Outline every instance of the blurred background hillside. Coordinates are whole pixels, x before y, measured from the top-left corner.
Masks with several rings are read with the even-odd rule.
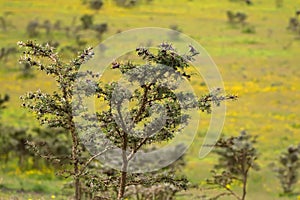
[[[28,0],[24,1],[18,0],[6,1],[0,0],[0,94],[3,99],[5,94],[9,95],[9,101],[3,104],[7,107],[1,110],[1,123],[3,127],[14,127],[14,131],[10,128],[2,128],[0,144],[1,159],[0,164],[0,199],[9,199],[15,197],[19,199],[67,199],[68,191],[62,192],[62,187],[68,181],[55,175],[55,170],[45,162],[36,160],[33,155],[27,152],[23,144],[28,137],[36,137],[40,126],[32,114],[22,107],[19,97],[29,91],[40,89],[44,91],[52,91],[55,85],[52,79],[41,73],[30,69],[18,61],[22,53],[17,45],[18,41],[34,40],[40,43],[49,43],[57,48],[65,60],[76,57],[77,52],[89,46],[96,46],[103,40],[117,33],[135,28],[150,27],[159,27],[177,30],[191,37],[203,46],[212,57],[219,69],[224,81],[226,92],[239,95],[239,101],[227,103],[226,119],[223,131],[224,135],[237,135],[243,130],[258,136],[258,142],[260,171],[251,173],[249,186],[248,199],[297,199],[297,196],[287,197],[278,197],[281,190],[279,181],[271,169],[272,163],[276,162],[280,153],[290,145],[297,145],[300,141],[300,108],[299,104],[300,94],[300,55],[300,16],[297,12],[300,7],[300,0],[252,0],[251,4],[243,0],[158,0],[124,1],[102,0],[103,4],[94,4],[87,0],[54,0],[46,1]],[[200,160],[197,155],[208,125],[209,115],[204,114],[196,137],[186,156],[185,174],[194,184],[199,184],[208,178],[210,170],[217,160],[215,155],[210,154],[204,159]],[[193,86],[199,93],[208,91],[206,86],[192,81]],[[198,190],[190,190],[177,197],[180,199],[189,199],[189,194],[201,192]],[[51,133],[44,132],[45,138],[51,139]],[[62,141],[67,141],[67,137],[62,135]],[[296,188],[300,188],[299,181]]]

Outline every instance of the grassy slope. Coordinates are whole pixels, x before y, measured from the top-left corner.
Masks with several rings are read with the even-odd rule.
[[[95,18],[97,22],[108,22],[109,30],[104,37],[108,37],[120,30],[128,30],[132,28],[152,26],[167,27],[173,24],[177,24],[183,32],[198,41],[211,55],[220,69],[227,91],[239,94],[240,98],[238,102],[228,103],[228,108],[226,122],[224,128],[224,134],[231,135],[237,134],[241,129],[247,129],[250,133],[259,135],[259,147],[261,154],[260,162],[262,167],[261,172],[253,173],[251,180],[249,198],[270,199],[276,199],[280,188],[278,182],[269,171],[268,164],[276,159],[279,152],[291,143],[295,144],[300,141],[299,117],[300,109],[297,105],[300,95],[300,89],[298,64],[300,60],[299,53],[300,41],[295,40],[295,36],[287,32],[286,28],[289,17],[293,16],[300,2],[299,0],[285,0],[282,8],[277,8],[273,0],[263,1],[256,0],[254,5],[249,7],[241,3],[213,0],[190,1],[184,0],[154,0],[150,5],[143,5],[130,9],[117,8],[109,1],[105,1],[105,6],[97,13]],[[66,0],[38,1],[29,0],[25,1],[6,1],[0,0],[0,13],[7,11],[12,11],[13,15],[8,17],[18,29],[0,33],[0,46],[15,45],[18,40],[26,40],[25,28],[28,21],[38,18],[40,22],[50,18],[53,23],[56,19],[61,19],[64,24],[70,24],[73,17],[88,13],[94,13],[81,5],[79,1]],[[29,90],[40,88],[50,90],[53,85],[50,79],[41,74],[37,75],[39,79],[25,80],[17,79],[17,63],[13,57],[7,64],[1,63],[0,76],[1,93],[9,93],[13,98],[3,116],[3,120],[10,124],[20,124],[24,126],[32,124],[32,117],[19,108],[18,96]],[[211,155],[203,161],[197,158],[201,137],[198,136],[188,155],[188,164],[186,168],[186,173],[192,181],[198,182],[205,178],[214,159]],[[247,12],[249,16],[248,22],[256,28],[256,34],[244,34],[238,29],[228,25],[225,13],[228,10]],[[71,43],[63,34],[55,33],[64,44]],[[92,39],[91,46],[96,45],[98,40]],[[37,40],[43,41],[47,39],[44,35]]]

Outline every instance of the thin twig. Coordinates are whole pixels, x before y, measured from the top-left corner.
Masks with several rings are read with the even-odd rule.
[[[82,174],[89,164],[97,157],[103,154],[112,148],[110,147],[107,148],[93,156],[86,162],[77,175],[78,176],[82,175]]]

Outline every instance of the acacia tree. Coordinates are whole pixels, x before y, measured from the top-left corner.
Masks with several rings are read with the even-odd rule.
[[[221,189],[225,190],[225,191],[209,199],[217,199],[223,196],[232,196],[238,200],[246,200],[248,177],[249,179],[249,173],[251,169],[255,170],[259,170],[259,166],[257,165],[256,161],[258,157],[258,152],[254,145],[255,145],[257,137],[247,134],[246,131],[242,131],[239,136],[235,137],[223,138],[219,139],[217,143],[215,152],[220,156],[219,161],[217,165],[215,165],[215,170],[212,170],[213,178],[207,180],[207,183]],[[234,191],[232,187],[236,182],[240,182],[242,186],[242,190],[240,194]],[[220,174],[216,171],[221,168],[222,172]]]
[[[44,72],[48,75],[53,77],[57,84],[57,89],[50,93],[44,93],[39,90],[35,92],[29,92],[25,95],[20,97],[23,102],[22,106],[27,108],[34,112],[41,125],[46,125],[50,127],[59,127],[64,129],[66,133],[70,135],[72,143],[71,155],[63,157],[68,160],[72,167],[72,170],[66,170],[63,172],[72,176],[74,181],[74,195],[76,200],[80,200],[80,180],[88,165],[97,155],[94,156],[87,160],[82,154],[83,149],[79,142],[78,134],[75,127],[74,118],[72,111],[73,95],[74,83],[81,65],[93,55],[91,47],[85,50],[75,59],[70,62],[64,62],[59,56],[53,47],[47,44],[43,46],[33,42],[32,40],[27,42],[18,42],[18,45],[25,48],[23,55],[20,60],[21,61]],[[50,159],[59,162],[60,158],[55,155]],[[37,146],[31,145],[34,149]],[[100,155],[103,152],[99,152]]]
[[[168,182],[180,188],[184,188],[185,180],[176,178],[170,175],[172,171],[159,173],[137,174],[128,173],[131,169],[130,162],[135,159],[136,155],[148,145],[171,140],[185,126],[189,123],[189,115],[184,112],[190,109],[198,109],[209,112],[213,103],[219,105],[221,101],[237,98],[232,95],[224,95],[214,92],[204,96],[199,99],[189,92],[181,92],[175,95],[172,91],[179,87],[177,79],[182,78],[190,79],[191,75],[187,74],[186,69],[190,67],[189,62],[199,53],[192,47],[187,55],[178,55],[173,47],[169,44],[163,43],[157,53],[152,53],[146,48],[137,48],[137,53],[147,64],[139,65],[128,62],[124,64],[114,63],[112,68],[121,72],[129,82],[137,82],[142,88],[133,90],[133,95],[129,97],[126,88],[114,82],[104,84],[86,80],[87,85],[82,85],[85,89],[85,96],[94,95],[107,104],[109,110],[102,110],[97,113],[96,118],[101,129],[113,144],[121,149],[121,164],[120,173],[116,173],[116,176],[108,176],[111,183],[117,190],[117,199],[123,199],[127,188],[131,185],[139,185],[148,186],[160,182]],[[97,157],[107,151],[109,146],[97,152],[93,151],[94,155],[90,159],[82,158],[83,146],[80,145],[78,128],[88,128],[89,124],[77,127],[75,117],[80,114],[73,109],[81,107],[81,100],[75,101],[73,92],[77,90],[75,83],[78,77],[90,75],[96,77],[93,73],[89,71],[83,73],[79,72],[81,65],[92,57],[93,53],[91,48],[84,51],[75,59],[68,63],[61,60],[54,48],[48,45],[43,46],[28,40],[28,42],[19,42],[19,45],[26,49],[21,61],[33,66],[54,78],[57,84],[57,89],[52,93],[43,93],[42,91],[30,92],[21,97],[24,106],[36,113],[37,118],[41,124],[45,124],[51,127],[62,127],[71,136],[72,146],[71,154],[68,158],[72,167],[72,171],[65,171],[73,175],[75,195],[76,200],[81,198],[81,179],[86,176],[86,170],[89,164]],[[87,130],[85,134],[92,137],[87,139],[95,141],[94,134]],[[132,103],[131,107],[123,106],[127,99]],[[151,118],[151,111],[159,114]],[[98,183],[103,181],[98,176]],[[90,92],[94,88],[95,92]],[[128,107],[128,111],[123,110]],[[53,158],[52,160],[60,160]]]
[[[185,71],[190,67],[189,62],[199,53],[194,48],[190,47],[189,53],[184,55],[179,55],[171,44],[162,43],[155,54],[146,48],[136,48],[137,55],[142,58],[145,64],[135,64],[131,62],[120,63],[114,62],[112,66],[112,70],[119,70],[125,79],[130,83],[135,83],[140,86],[129,92],[128,85],[115,82],[105,83],[94,83],[88,82],[96,88],[96,95],[101,103],[106,105],[108,109],[97,112],[97,119],[102,131],[109,140],[120,149],[120,164],[121,162],[120,171],[116,176],[120,180],[112,182],[118,189],[117,199],[122,200],[126,195],[126,189],[131,185],[136,185],[137,181],[141,185],[153,184],[156,182],[164,182],[172,181],[176,183],[174,179],[170,177],[170,173],[166,176],[155,179],[154,173],[144,176],[131,173],[132,167],[130,165],[139,153],[148,146],[171,140],[178,133],[189,123],[189,116],[186,111],[194,109],[210,112],[213,104],[219,105],[223,101],[236,98],[236,96],[230,95],[224,95],[217,92],[213,92],[202,97],[198,98],[191,93],[183,91],[176,94],[173,91],[179,88],[179,79],[185,79],[189,80],[192,76]],[[130,106],[126,106],[127,102],[130,102]],[[156,112],[156,116],[152,115]]]

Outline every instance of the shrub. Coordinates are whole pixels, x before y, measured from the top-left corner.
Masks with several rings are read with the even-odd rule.
[[[237,12],[235,13],[231,11],[228,11],[226,12],[229,23],[234,24],[245,24],[247,17],[247,15],[245,13],[241,12]]]
[[[257,33],[256,32],[255,27],[253,26],[247,25],[242,28],[242,33],[251,34]]]
[[[80,19],[82,24],[82,28],[84,29],[88,29],[92,27],[93,23],[93,15],[90,15],[87,14],[83,15]]]
[[[37,37],[39,35],[39,31],[38,29],[39,25],[38,21],[34,20],[35,21],[30,21],[27,26],[26,30],[29,37]]]
[[[103,1],[101,0],[90,0],[89,2],[89,6],[91,9],[98,10],[103,6]]]
[[[289,146],[285,152],[281,153],[280,158],[279,156],[278,166],[275,170],[277,174],[277,176],[280,181],[282,189],[284,194],[289,194],[293,192],[298,181],[298,174],[300,167],[300,144],[297,146]]]
[[[174,24],[170,25],[170,29],[174,30],[171,32],[170,31],[169,37],[170,35],[170,40],[178,40],[180,35],[181,29],[177,26],[179,25]]]
[[[114,0],[118,6],[127,7],[131,7],[137,4],[137,0]]]
[[[107,23],[104,23],[100,24],[96,24],[91,28],[97,32],[97,37],[100,38],[101,38],[102,34],[107,31],[108,27]]]

